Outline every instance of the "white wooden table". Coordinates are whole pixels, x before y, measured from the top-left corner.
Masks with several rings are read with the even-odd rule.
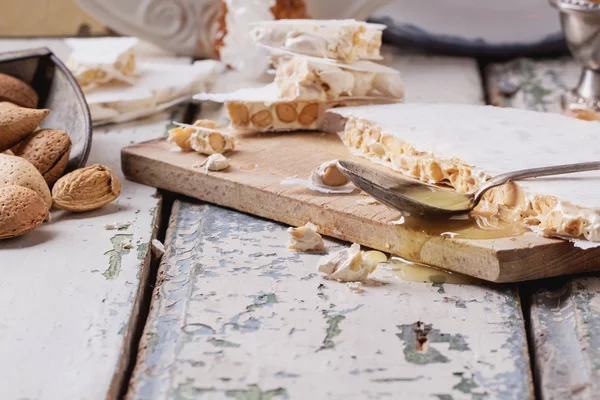
[[[123,180],[123,193],[115,204],[81,216],[53,211],[53,222],[21,238],[0,243],[0,399],[94,399],[126,397],[130,399],[380,399],[525,399],[598,398],[600,361],[600,280],[595,276],[562,278],[519,285],[462,285],[414,283],[398,280],[389,268],[379,268],[375,276],[386,285],[367,288],[364,294],[354,294],[344,285],[322,280],[315,272],[316,255],[294,253],[286,248],[286,226],[185,198],[163,197],[151,188]],[[409,101],[484,103],[486,98],[495,104],[557,112],[559,90],[573,84],[579,69],[570,59],[541,61],[519,60],[506,65],[487,65],[482,70],[476,60],[406,54],[387,49],[387,63],[402,70]],[[165,135],[171,120],[182,118],[182,109],[138,121],[95,130],[90,162],[102,162],[120,173],[120,148]],[[67,52],[60,40],[35,41],[0,41],[0,50],[48,45],[61,57]],[[415,325],[418,321],[431,326],[428,351],[417,352]],[[151,253],[149,242],[156,237],[165,240],[166,252],[160,263]],[[130,220],[134,224],[122,231],[106,231],[103,224]],[[509,99],[498,94],[507,81],[522,88]],[[122,247],[123,240],[130,240],[137,246],[130,250]],[[346,244],[328,240],[331,250]]]

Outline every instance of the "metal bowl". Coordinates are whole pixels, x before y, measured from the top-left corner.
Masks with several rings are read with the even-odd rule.
[[[40,126],[44,128],[60,129],[67,132],[72,142],[72,148],[67,169],[68,171],[85,166],[90,152],[92,140],[92,127],[90,113],[82,91],[67,67],[47,48],[36,49],[4,53],[0,53],[0,72],[16,77],[30,84],[37,92],[39,96],[38,108],[46,108],[52,111]]]

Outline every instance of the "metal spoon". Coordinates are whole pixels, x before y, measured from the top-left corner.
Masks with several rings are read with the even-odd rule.
[[[600,162],[590,162],[520,170],[499,175],[490,179],[474,193],[466,194],[457,193],[447,188],[430,185],[414,180],[404,179],[396,175],[379,170],[356,162],[340,160],[337,165],[339,170],[358,187],[383,203],[395,209],[419,216],[444,217],[468,213],[477,206],[486,192],[491,189],[511,181],[544,176],[557,175],[595,170],[600,170]]]

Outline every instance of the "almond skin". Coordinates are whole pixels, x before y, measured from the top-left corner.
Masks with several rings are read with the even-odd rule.
[[[42,175],[50,188],[63,174],[67,165],[72,145],[71,141],[67,133],[62,130],[42,129],[35,132],[15,148],[16,155],[25,159],[35,166]]]
[[[6,239],[22,235],[40,226],[46,218],[48,214],[48,209],[43,199],[35,192],[28,188],[16,185],[0,186],[0,239]]]
[[[34,131],[46,117],[50,111],[46,109],[41,110],[10,106],[0,103],[0,152],[10,149]]]
[[[63,209],[74,212],[83,212],[97,209],[111,202],[117,198],[121,191],[121,185],[116,175],[108,167],[98,164],[79,169],[65,175],[56,182],[52,190],[53,201],[56,208]]]
[[[49,209],[52,204],[52,199],[50,191],[44,179],[38,170],[28,161],[20,157],[4,154],[0,154],[0,186],[9,185],[16,185],[26,187],[36,192],[44,201]]]
[[[0,73],[0,101],[9,101],[22,107],[31,108],[36,108],[39,100],[38,94],[32,87],[23,81],[12,76]]]

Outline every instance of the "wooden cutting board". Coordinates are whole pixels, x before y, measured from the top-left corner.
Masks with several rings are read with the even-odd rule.
[[[295,176],[306,179],[312,170],[323,162],[333,159],[351,159],[361,162],[368,162],[351,155],[335,134],[299,133],[240,136],[240,144],[234,153],[228,155],[232,167],[225,171],[205,173],[203,168],[193,167],[205,159],[203,155],[173,151],[173,146],[161,139],[127,147],[122,150],[122,168],[127,179],[299,227],[309,221],[317,225],[321,233],[347,241],[354,242],[415,261],[462,273],[493,282],[511,282],[584,272],[600,269],[600,248],[582,251],[569,242],[539,237],[531,233],[520,236],[480,240],[452,238],[430,233],[421,227],[410,227],[394,224],[401,215],[379,203],[368,204],[369,196],[361,195],[358,190],[350,194],[321,194],[299,186],[282,185],[280,181]]]

